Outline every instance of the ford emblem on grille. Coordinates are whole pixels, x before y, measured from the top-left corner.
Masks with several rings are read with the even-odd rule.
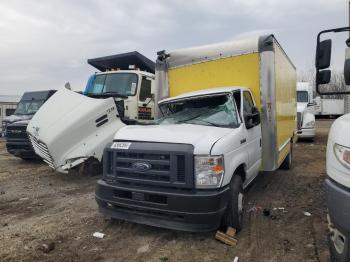
[[[137,170],[140,171],[146,171],[150,170],[152,166],[151,165],[151,164],[144,162],[136,162],[132,164],[132,168]]]

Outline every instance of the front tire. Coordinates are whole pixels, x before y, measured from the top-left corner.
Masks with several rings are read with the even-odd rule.
[[[226,229],[227,227],[231,227],[235,228],[238,233],[242,228],[243,220],[243,207],[244,201],[243,186],[242,179],[239,175],[235,174],[232,179],[230,185],[230,195],[228,200],[227,207],[226,211],[223,217],[222,223],[222,227]]]
[[[350,247],[349,238],[343,235],[337,230],[335,230],[332,235],[328,237],[331,257],[331,261],[334,262],[349,262],[350,260]]]

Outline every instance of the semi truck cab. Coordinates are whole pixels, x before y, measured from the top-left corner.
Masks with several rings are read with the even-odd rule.
[[[298,82],[297,85],[297,122],[298,130],[297,132],[298,138],[305,139],[313,140],[315,138],[316,132],[315,120],[314,107],[312,91],[312,86],[307,82]]]
[[[250,90],[242,87],[227,87],[193,92],[164,100],[159,103],[160,110],[163,116],[154,125],[144,126],[128,126],[117,132],[112,143],[105,149],[103,178],[98,181],[96,196],[101,212],[108,216],[155,226],[190,231],[209,231],[218,228],[224,218],[224,224],[233,224],[237,230],[241,229],[243,206],[243,190],[257,175],[261,166],[261,136],[260,115]]]
[[[14,114],[6,119],[6,126],[5,130],[6,144],[7,151],[17,157],[27,160],[32,159],[36,159],[40,158],[34,151],[30,143],[28,136],[26,132],[27,127],[30,120],[39,109],[57,90],[47,90],[43,91],[28,92],[24,93],[20,101]]]

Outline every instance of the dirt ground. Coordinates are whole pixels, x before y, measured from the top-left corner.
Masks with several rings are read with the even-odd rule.
[[[325,176],[325,159],[327,135],[331,121],[317,121],[317,137],[314,143],[304,142],[295,145],[293,160],[293,169],[289,171],[278,170],[272,173],[261,173],[246,194],[244,228],[238,235],[238,245],[232,248],[213,239],[215,232],[203,233],[187,233],[155,228],[121,221],[109,221],[99,214],[94,198],[94,188],[97,177],[72,176],[52,172],[43,162],[31,162],[18,159],[7,154],[4,141],[0,141],[0,261],[215,261],[232,261],[236,255],[240,261],[329,261],[327,238],[326,210],[323,183]],[[106,234],[102,240],[92,236],[93,232],[102,232]],[[262,209],[270,209],[270,216],[263,216]],[[310,212],[311,216],[305,216],[304,211]]]

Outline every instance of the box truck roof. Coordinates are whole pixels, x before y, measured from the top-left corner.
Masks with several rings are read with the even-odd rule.
[[[204,62],[211,60],[215,60],[221,58],[235,56],[244,54],[261,52],[266,51],[273,51],[273,40],[281,47],[273,34],[267,35],[257,36],[246,38],[241,38],[230,41],[225,42],[206,45],[199,46],[188,48],[174,50],[168,53],[169,57],[167,60],[168,67],[172,68]],[[286,56],[295,69],[295,67],[285,52],[283,51],[285,56]],[[160,51],[159,54],[163,54]]]

